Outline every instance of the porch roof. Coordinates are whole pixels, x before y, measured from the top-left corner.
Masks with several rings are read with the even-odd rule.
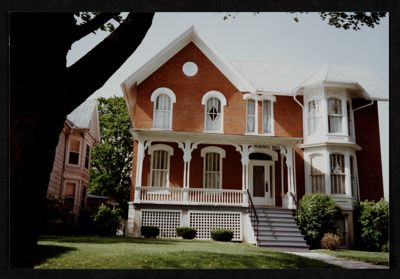
[[[242,144],[263,145],[280,146],[278,147],[288,146],[292,146],[301,142],[303,138],[299,137],[282,137],[258,135],[237,135],[217,133],[206,133],[184,132],[180,132],[168,130],[140,129],[133,129],[132,132],[133,138],[139,140],[147,140],[167,142],[183,142],[188,141],[203,144],[223,144],[238,145]]]

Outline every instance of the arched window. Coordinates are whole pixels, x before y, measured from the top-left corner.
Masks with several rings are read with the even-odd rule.
[[[157,144],[149,147],[149,151],[148,152],[151,157],[150,183],[150,186],[157,187],[168,187],[169,185],[170,158],[173,154],[173,148],[167,145],[163,144]]]
[[[210,91],[204,95],[202,99],[202,104],[205,105],[205,132],[223,132],[223,107],[227,105],[226,99],[223,94],[217,91]]]
[[[222,159],[225,158],[225,152],[222,148],[216,147],[206,147],[201,150],[201,157],[203,157],[203,187],[210,189],[222,189]]]
[[[172,129],[172,117],[173,105],[176,101],[176,97],[172,90],[164,87],[163,88],[159,88],[152,93],[151,97],[151,101],[154,102],[153,124],[153,128],[160,129]]]
[[[310,174],[311,192],[316,193],[320,192],[321,193],[325,193],[325,176],[323,170],[323,156],[318,154],[310,156]]]
[[[308,102],[308,124],[307,122],[308,128],[308,136],[318,133],[320,129],[321,117],[322,119],[321,110],[321,100],[312,100]]]
[[[330,168],[331,186],[331,190],[332,194],[345,194],[345,164],[344,155],[338,154],[330,154]]]
[[[340,99],[336,98],[329,98],[328,101],[328,117],[329,133],[339,133],[343,132],[342,123],[343,112],[342,111],[342,102]]]

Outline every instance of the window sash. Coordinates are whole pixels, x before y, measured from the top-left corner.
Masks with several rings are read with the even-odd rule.
[[[252,99],[248,99],[250,100],[247,100],[247,132],[252,133],[254,133],[256,128],[255,126],[256,114],[255,115],[256,107],[256,101]]]
[[[323,157],[319,155],[311,157],[310,163],[311,167],[310,170],[311,190],[313,193],[322,192],[320,193],[325,193],[325,176],[323,171],[322,170],[322,161]]]
[[[167,185],[168,178],[169,156],[168,152],[164,150],[155,150],[152,154],[152,160],[151,164],[152,168],[151,175],[151,186],[156,187],[166,187]]]
[[[331,190],[332,194],[345,194],[345,167],[344,156],[340,154],[331,154],[330,157],[330,169],[331,175],[330,173],[331,181]]]
[[[84,165],[87,170],[89,168],[90,152],[90,147],[91,146],[87,145],[86,146],[85,162]]]
[[[320,100],[313,100],[308,102],[308,135],[312,135],[318,132],[320,128],[321,119],[322,119],[320,108]]]
[[[154,128],[165,129],[171,128],[171,120],[172,106],[171,101],[169,96],[165,94],[161,94],[156,98],[154,121]]]
[[[263,102],[262,109],[263,107],[262,114],[263,133],[269,134],[272,133],[272,101],[268,100],[263,100]]]
[[[210,153],[206,153],[204,158],[205,162],[204,169],[204,188],[212,189],[216,189],[221,188],[221,156],[219,153],[211,152]]]
[[[207,100],[206,107],[206,130],[209,131],[220,131],[221,129],[221,123],[222,119],[221,114],[221,102],[218,98],[214,97],[212,97]]]
[[[342,116],[343,118],[342,111],[342,104],[340,99],[335,98],[331,98],[329,99],[328,100],[328,120],[329,132],[332,133],[338,133],[342,132]]]

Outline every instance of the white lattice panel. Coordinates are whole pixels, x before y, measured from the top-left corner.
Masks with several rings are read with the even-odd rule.
[[[157,226],[160,230],[160,237],[164,237],[169,238],[177,237],[176,232],[176,228],[181,226],[182,215],[181,211],[169,211],[147,210],[141,210],[141,226]]]
[[[220,228],[229,229],[233,231],[233,240],[240,241],[242,240],[241,219],[241,212],[214,212],[194,211],[189,212],[190,220],[190,226],[197,229],[197,233],[196,238],[201,239],[211,239],[210,231],[213,229]]]

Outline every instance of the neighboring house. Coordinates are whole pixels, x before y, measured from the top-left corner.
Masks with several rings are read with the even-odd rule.
[[[87,189],[89,182],[90,153],[93,145],[100,140],[100,133],[97,104],[97,100],[86,100],[72,112],[67,117],[62,132],[60,133],[59,140],[56,150],[55,158],[48,188],[47,195],[59,198],[63,198],[65,202],[70,206],[73,212],[78,213],[81,208],[85,208],[87,199]]]
[[[345,235],[345,245],[351,246],[354,240],[353,217],[354,206],[361,200],[379,200],[383,195],[377,100],[388,100],[388,93],[384,91],[376,77],[366,69],[330,65],[314,66],[237,61],[229,61],[216,52],[192,26],[128,78],[121,85],[133,125],[134,150],[131,195],[127,228],[128,235],[139,236],[141,225],[159,225],[162,237],[176,237],[175,230],[177,226],[197,227],[199,239],[207,239],[211,228],[225,227],[234,230],[234,239],[265,246],[305,247],[304,240],[294,222],[292,212],[297,202],[307,192],[323,192],[334,198],[344,214],[338,223]],[[259,223],[255,223],[254,210],[258,213]]]

